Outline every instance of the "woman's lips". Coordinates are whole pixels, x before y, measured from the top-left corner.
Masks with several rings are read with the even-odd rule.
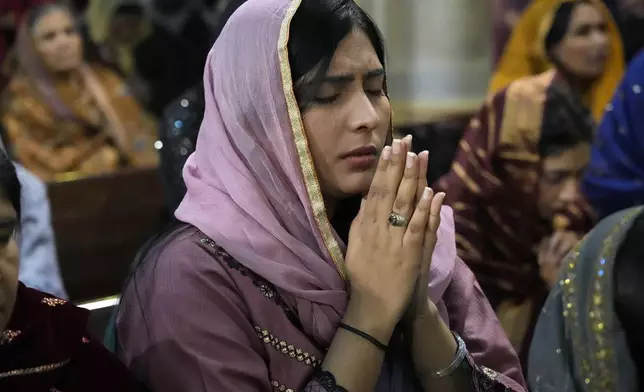
[[[342,156],[342,159],[346,161],[352,169],[359,170],[364,170],[368,169],[372,167],[377,163],[378,155],[378,151],[376,147],[372,145],[362,146],[354,149],[347,153]]]
[[[359,155],[349,156],[343,159],[348,163],[350,167],[359,170],[365,170],[373,167],[377,162],[377,155],[373,154],[368,155]]]

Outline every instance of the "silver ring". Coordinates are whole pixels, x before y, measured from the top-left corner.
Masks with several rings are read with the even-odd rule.
[[[395,213],[392,212],[389,216],[388,221],[389,224],[395,227],[405,227],[407,226],[409,222],[408,218],[405,217],[399,214]]]

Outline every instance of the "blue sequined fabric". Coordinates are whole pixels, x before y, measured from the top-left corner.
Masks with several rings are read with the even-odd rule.
[[[159,125],[159,139],[162,143],[160,151],[162,175],[165,189],[168,208],[171,213],[176,209],[183,198],[186,191],[182,176],[182,170],[189,155],[194,151],[197,137],[204,113],[204,99],[203,88],[201,85],[187,91],[176,99],[165,109]]]

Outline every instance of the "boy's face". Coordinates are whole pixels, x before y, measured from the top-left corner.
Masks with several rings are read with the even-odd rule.
[[[542,172],[539,181],[539,209],[542,216],[548,219],[552,218],[555,212],[565,209],[567,205],[575,203],[581,197],[580,184],[583,173],[590,160],[590,151],[591,147],[589,143],[581,143],[576,146],[553,155],[548,156],[542,159]]]

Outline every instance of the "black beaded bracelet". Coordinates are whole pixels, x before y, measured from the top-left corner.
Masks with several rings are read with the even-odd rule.
[[[362,331],[343,323],[339,323],[339,328],[346,330],[354,334],[359,336],[368,341],[383,351],[387,351],[388,347],[370,335]]]

